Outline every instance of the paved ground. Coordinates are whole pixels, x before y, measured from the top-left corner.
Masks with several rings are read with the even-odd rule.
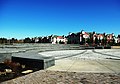
[[[68,71],[75,72],[102,72],[119,73],[120,71],[120,49],[104,49],[88,50],[67,50],[65,49],[70,49],[74,47],[76,49],[76,47],[80,48],[79,47],[78,45],[60,45],[42,44],[24,44],[26,45],[20,44],[17,44],[13,45],[0,45],[1,46],[0,51],[0,53],[6,53],[10,52],[14,54],[12,55],[19,54],[15,52],[23,52],[25,56],[34,54],[40,52],[39,54],[41,54],[43,56],[51,56],[55,57],[55,66],[53,66],[47,69],[48,70]],[[48,51],[50,50],[57,50],[55,51]],[[66,50],[61,50],[64,49]],[[44,51],[46,52],[41,52]],[[27,52],[27,55],[26,54]]]
[[[50,51],[38,53],[45,56],[54,56],[56,60],[55,61],[55,66],[53,66],[51,67],[46,70],[41,70],[27,75],[10,80],[0,83],[3,84],[120,84],[120,56],[119,52],[120,50],[113,49],[109,50],[72,50]]]
[[[20,77],[7,81],[0,83],[3,84],[120,84],[120,74],[110,73],[81,73],[73,72],[57,71],[51,71],[45,70],[41,70],[36,72]]]
[[[33,47],[21,48],[17,48],[17,50],[20,49],[20,51],[32,52],[41,54],[43,56],[51,56],[55,57],[55,66],[50,67],[45,70],[41,70],[27,75],[10,80],[0,83],[2,84],[120,84],[120,49],[105,49],[87,50],[60,50],[58,46],[57,49],[56,48],[52,50],[59,50],[57,51],[46,51],[47,50],[51,50],[51,46],[50,48],[46,47],[45,49],[43,44],[43,50],[40,49],[42,49],[42,45],[41,47]],[[41,52],[41,51],[45,51],[45,52]]]
[[[47,69],[47,70],[60,71],[78,72],[86,72],[103,73],[120,73],[120,49],[104,49],[100,50],[71,50],[57,51],[43,52],[38,54],[40,54],[46,56],[54,56],[56,60],[55,62],[55,66],[53,66]]]

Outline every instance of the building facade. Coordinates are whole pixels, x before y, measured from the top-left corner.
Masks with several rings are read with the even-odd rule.
[[[51,39],[52,44],[67,44],[67,39],[63,36],[53,36]]]

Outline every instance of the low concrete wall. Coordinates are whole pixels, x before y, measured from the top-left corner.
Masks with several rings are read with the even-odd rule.
[[[53,57],[48,57],[44,58],[44,69],[46,69],[47,68],[55,65],[55,58]]]
[[[111,46],[112,49],[120,49],[120,46]]]
[[[4,61],[6,59],[10,59],[11,60],[12,53],[0,53],[0,63]]]
[[[54,57],[38,57],[34,56],[34,58],[29,57],[25,57],[21,56],[21,57],[12,56],[12,60],[13,62],[17,62],[21,64],[21,65],[25,65],[26,67],[27,68],[32,69],[36,71],[37,70],[45,69],[51,66],[55,65],[55,61]]]

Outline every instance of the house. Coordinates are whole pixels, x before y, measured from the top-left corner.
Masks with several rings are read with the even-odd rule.
[[[90,39],[90,35],[89,32],[86,32],[82,31],[82,37],[83,35],[82,40],[82,44],[88,45],[88,40]]]
[[[18,43],[24,43],[24,41],[25,40],[22,39],[18,40]]]
[[[93,41],[95,41],[95,39],[97,36],[96,32],[94,35],[93,33]]]
[[[63,36],[53,36],[51,40],[52,42],[52,44],[57,44],[55,43],[60,44],[67,44],[67,39]]]
[[[117,43],[120,43],[120,35],[118,35],[118,39]]]
[[[113,33],[111,34],[107,34],[107,35],[104,33],[89,32],[86,32],[82,30],[81,32],[75,33],[70,33],[67,37],[69,45],[70,44],[78,44],[85,45],[83,44],[87,45],[85,44],[94,45],[107,45],[105,44],[113,45],[117,42],[119,42],[120,44],[120,34],[119,37],[116,39],[114,34]]]
[[[35,43],[39,42],[39,38],[34,38],[35,42]]]
[[[114,37],[115,41],[115,43],[118,43],[118,37]],[[120,42],[120,39],[119,40]]]
[[[113,33],[111,34],[107,34],[107,43],[112,42],[114,38],[113,39],[114,35]]]
[[[75,33],[70,33],[67,37],[69,45],[70,44],[82,44],[86,43],[86,41],[89,37],[90,39],[90,34],[82,30],[83,31]]]
[[[90,38],[90,37],[89,33],[82,31],[83,37],[83,38],[88,39],[86,38]]]
[[[104,38],[104,35],[102,34],[98,34],[97,37],[100,41],[101,40]]]
[[[96,38],[100,40],[102,40],[104,38],[104,34],[96,33],[95,34],[94,32],[93,37],[94,42]]]

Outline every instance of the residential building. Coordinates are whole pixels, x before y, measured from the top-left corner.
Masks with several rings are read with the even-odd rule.
[[[107,43],[113,42],[114,36],[113,32],[112,34],[107,34]]]
[[[67,39],[63,36],[53,36],[51,40],[52,42],[52,44],[67,44]]]
[[[114,37],[115,43],[118,43],[118,37]]]
[[[35,43],[38,43],[39,42],[39,38],[35,38]]]
[[[83,38],[88,39],[86,38],[90,38],[90,37],[89,33],[82,31],[83,37]]]
[[[104,38],[104,35],[102,34],[98,34],[97,37],[100,41],[101,40]]]
[[[120,43],[120,35],[118,35],[118,43]]]

